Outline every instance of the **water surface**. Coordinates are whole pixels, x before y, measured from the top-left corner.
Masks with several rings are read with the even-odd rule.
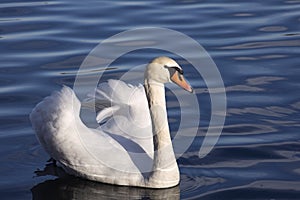
[[[0,148],[1,166],[0,193],[2,199],[41,199],[54,198],[69,199],[73,198],[86,199],[100,198],[115,199],[125,198],[136,199],[148,198],[157,199],[172,195],[172,198],[193,199],[270,199],[297,199],[300,195],[300,138],[299,134],[300,104],[299,86],[300,24],[300,0],[250,1],[168,1],[98,1],[94,0],[82,1],[61,0],[45,1],[5,1],[0,2]],[[63,85],[72,86],[78,69],[86,56],[101,41],[128,28],[163,27],[179,31],[191,37],[204,46],[217,65],[226,87],[228,107],[225,126],[217,145],[209,155],[202,159],[198,158],[198,152],[210,119],[210,101],[204,81],[193,74],[187,63],[176,55],[170,55],[184,65],[186,76],[196,89],[201,109],[201,118],[199,132],[192,145],[178,161],[181,173],[181,182],[179,187],[161,191],[112,186],[100,184],[69,177],[50,164],[46,165],[49,157],[37,142],[29,121],[28,115],[34,106],[46,96]],[[105,78],[117,78],[134,66],[144,64],[163,52],[146,49],[130,53],[113,63]],[[171,130],[175,135],[180,114],[175,110],[179,107],[169,105],[169,114]],[[168,99],[172,100],[172,93],[168,93]],[[44,190],[50,195],[45,198]]]

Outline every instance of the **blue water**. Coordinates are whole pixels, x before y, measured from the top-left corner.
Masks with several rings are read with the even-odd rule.
[[[1,199],[123,199],[162,199],[167,197],[189,199],[298,199],[300,195],[300,122],[299,64],[300,46],[300,0],[246,1],[192,1],[100,1],[92,0],[14,1],[2,0],[0,4],[0,115],[0,193]],[[28,117],[33,107],[46,96],[63,85],[73,86],[76,73],[84,59],[99,42],[122,31],[144,27],[162,27],[172,29],[188,35],[204,47],[216,63],[225,84],[227,96],[227,112],[225,124],[221,137],[212,152],[202,159],[198,158],[198,152],[210,119],[210,101],[204,81],[190,75],[189,80],[196,89],[201,109],[201,118],[199,132],[190,148],[177,160],[181,171],[181,182],[179,186],[168,190],[151,190],[114,186],[90,182],[67,176],[57,168],[47,162],[49,157],[37,142]],[[106,75],[109,78],[116,78],[132,66],[146,63],[160,52],[144,50],[129,53],[112,66]],[[179,112],[171,111],[169,115],[171,130],[175,130],[180,116]],[[193,72],[186,69],[187,76]],[[174,55],[174,59],[181,59]]]

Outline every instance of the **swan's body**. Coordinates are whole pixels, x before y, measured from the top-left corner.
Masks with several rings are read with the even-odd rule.
[[[97,121],[102,125],[97,129],[92,129],[85,126],[79,116],[81,104],[71,88],[64,87],[58,92],[54,92],[51,96],[47,97],[35,107],[30,116],[31,121],[41,144],[50,156],[54,158],[68,173],[91,180],[113,184],[144,187],[159,188],[173,187],[179,183],[179,172],[172,146],[167,118],[164,83],[173,81],[187,90],[191,92],[191,88],[185,81],[182,75],[182,70],[174,60],[164,57],[159,57],[150,62],[146,69],[144,86],[133,87],[121,81],[111,80],[99,86],[96,93],[96,100],[104,105],[97,115]]]

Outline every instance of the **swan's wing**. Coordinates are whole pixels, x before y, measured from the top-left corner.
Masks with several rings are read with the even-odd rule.
[[[140,172],[147,170],[151,170],[152,160],[144,154],[139,157],[130,154],[124,146],[124,145],[109,135],[100,130],[88,128],[84,125],[79,116],[81,104],[72,89],[64,86],[60,91],[54,92],[51,96],[47,97],[35,107],[30,115],[30,119],[33,127],[40,142],[49,155],[59,162],[69,173],[89,179],[112,183],[123,176],[124,180],[129,178],[126,174],[133,173],[137,175],[137,179],[140,178]],[[130,144],[127,139],[124,143]],[[113,174],[120,176],[116,178]]]
[[[99,109],[97,113],[97,122],[100,124],[99,129],[109,134],[121,143],[129,151],[139,151],[133,153],[140,153],[140,150],[143,150],[152,157],[153,149],[153,145],[151,121],[147,100],[144,88],[142,85],[134,86],[127,84],[119,80],[107,80],[109,82],[101,83],[96,90],[95,95],[95,104],[97,109]],[[143,149],[135,148],[133,143],[134,143]],[[130,144],[126,141],[130,141]]]

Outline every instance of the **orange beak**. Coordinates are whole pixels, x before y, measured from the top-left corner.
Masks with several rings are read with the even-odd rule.
[[[179,74],[177,71],[172,75],[171,80],[179,86],[189,92],[193,93],[193,89],[187,82],[182,74]]]

